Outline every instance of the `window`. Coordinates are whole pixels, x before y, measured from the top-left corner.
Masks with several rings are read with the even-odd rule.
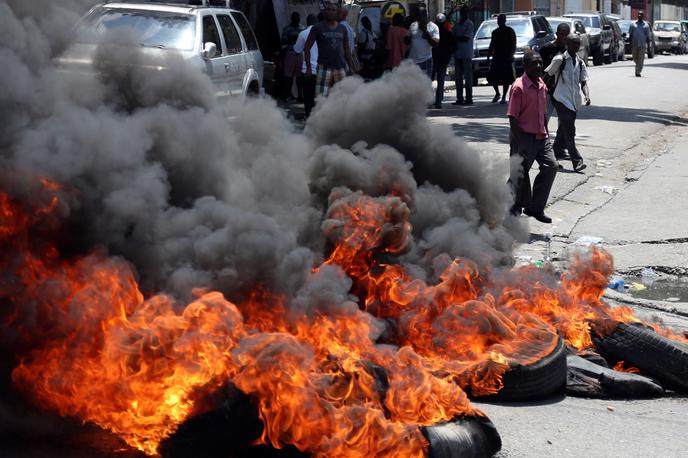
[[[530,20],[526,19],[517,19],[507,18],[507,25],[514,29],[516,35],[522,37],[532,37],[533,33]],[[484,22],[480,25],[474,39],[487,39],[491,38],[492,31],[497,28],[497,22],[494,20],[489,20]]]
[[[218,30],[215,22],[213,16],[203,16],[203,44],[210,42],[215,43],[217,47],[217,51],[216,56],[222,56],[222,50],[220,38]]]
[[[234,54],[242,52],[242,45],[240,36],[231,18],[227,15],[222,15],[218,14],[217,16],[224,38],[228,54]]]
[[[102,40],[105,34],[115,31],[121,31],[131,37],[134,42],[144,46],[182,50],[193,50],[195,33],[195,25],[194,16],[167,12],[137,10],[133,9],[100,7],[93,10],[79,25],[76,31],[76,42],[87,44],[97,44]]]
[[[248,22],[242,13],[232,12],[232,16],[237,23],[242,33],[247,46],[248,50],[258,50],[259,48],[252,30]]]

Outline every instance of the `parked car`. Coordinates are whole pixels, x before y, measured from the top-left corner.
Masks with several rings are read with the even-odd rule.
[[[612,60],[613,62],[625,60],[625,47],[623,33],[620,28],[618,24],[618,19],[610,16],[607,16],[612,27],[613,34],[612,55]]]
[[[685,43],[684,52],[688,54],[688,20],[682,20],[681,22],[682,32],[684,36],[684,45]]]
[[[590,54],[590,45],[589,36],[582,21],[576,18],[562,17],[548,17],[546,18],[553,30],[556,30],[560,23],[565,23],[569,24],[571,31],[579,36],[581,41],[581,45],[578,54],[579,58],[583,60],[587,65]]]
[[[563,16],[568,17],[577,18],[581,20],[585,26],[590,38],[590,50],[594,65],[602,65],[604,62],[608,64],[612,62],[613,46],[613,31],[610,22],[604,14],[600,13],[570,13]]]
[[[73,43],[56,61],[63,68],[79,71],[90,71],[96,49],[107,34],[116,31],[124,31],[140,48],[143,61],[135,63],[149,69],[146,59],[154,63],[153,67],[158,71],[166,69],[159,67],[167,52],[176,53],[198,70],[207,74],[213,84],[216,95],[220,99],[232,96],[256,95],[260,93],[263,76],[263,59],[253,32],[245,16],[239,11],[224,7],[210,6],[203,0],[196,7],[186,2],[173,2],[107,3],[94,7],[80,20],[75,28]]]
[[[624,39],[624,54],[632,54],[632,47],[631,45],[629,31],[631,24],[636,21],[630,20],[618,20],[617,23],[622,32],[622,35]],[[654,58],[655,53],[654,34],[651,27],[650,30],[650,42],[647,48],[647,57],[650,59]]]
[[[523,65],[523,56],[526,49],[535,49],[555,39],[555,34],[544,16],[533,14],[513,14],[507,13],[506,25],[514,29],[517,40],[517,46],[514,60],[517,77],[522,75],[524,70]],[[475,33],[474,40],[473,76],[476,85],[479,78],[486,78],[489,72],[489,65],[487,61],[487,54],[491,38],[492,31],[497,28],[497,19],[493,18],[482,22]]]
[[[653,25],[655,48],[658,52],[667,51],[677,54],[683,54],[685,47],[685,36],[682,32],[682,27],[680,21],[656,20]]]

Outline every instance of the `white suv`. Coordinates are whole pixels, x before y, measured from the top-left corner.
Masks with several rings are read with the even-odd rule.
[[[263,59],[253,32],[245,16],[239,11],[224,7],[229,3],[208,0],[194,2],[168,1],[164,3],[150,2],[112,2],[94,7],[80,20],[75,29],[74,43],[66,53],[57,60],[59,65],[71,67],[82,65],[90,65],[96,48],[106,34],[121,30],[142,47],[142,52],[152,58],[160,57],[167,52],[174,52],[209,76],[218,98],[240,95],[256,95],[261,92],[263,75]]]

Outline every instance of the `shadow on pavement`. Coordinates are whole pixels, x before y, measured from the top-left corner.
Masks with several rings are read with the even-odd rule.
[[[667,112],[654,110],[649,108],[634,108],[606,106],[599,106],[594,104],[579,111],[578,119],[600,119],[615,122],[649,122],[660,123],[668,125],[688,126],[688,119],[684,117],[678,116]]]
[[[681,62],[662,62],[658,63],[650,62],[649,63],[647,59],[644,64],[645,67],[651,67],[656,68],[656,67],[672,69],[681,70],[688,70],[688,62],[685,63]]]

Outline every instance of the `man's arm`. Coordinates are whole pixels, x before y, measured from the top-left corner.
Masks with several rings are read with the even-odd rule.
[[[352,57],[350,47],[349,49],[348,31],[344,30],[344,38],[342,43],[344,52],[344,55],[348,66],[349,72],[349,74],[353,74],[354,69]]]
[[[435,46],[439,43],[440,39],[439,34],[439,28],[434,27],[430,27],[434,30],[431,32],[427,30],[427,26],[426,24],[426,29],[423,33],[423,37],[427,40],[431,47]]]
[[[313,70],[311,67],[311,49],[315,41],[315,28],[312,28],[309,34],[304,47],[304,57],[306,65],[306,75],[308,76],[313,74]]]
[[[451,33],[455,36],[454,37],[457,42],[467,42],[469,39],[465,32],[459,32],[458,29],[460,23],[457,23],[454,27]]]
[[[584,95],[584,102],[586,106],[589,106],[591,102],[589,94],[589,88],[586,81],[582,81],[581,84],[581,89]]]
[[[563,60],[563,56],[564,55],[560,54],[553,58],[550,64],[544,71],[551,76],[556,74],[560,67],[561,67]]]

